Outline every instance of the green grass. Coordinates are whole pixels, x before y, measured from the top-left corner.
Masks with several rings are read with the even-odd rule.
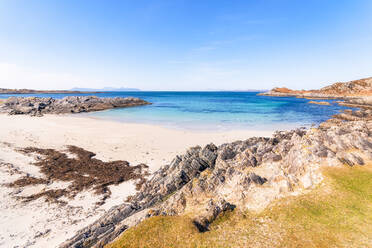
[[[107,247],[113,248],[150,247],[260,247],[372,247],[372,169],[371,165],[362,167],[328,168],[324,171],[326,178],[324,184],[311,192],[307,194],[295,197],[289,197],[274,203],[260,214],[238,211],[228,212],[219,217],[211,226],[211,231],[204,233],[199,233],[192,223],[190,218],[183,216],[163,216],[153,217],[128,230],[115,242]]]

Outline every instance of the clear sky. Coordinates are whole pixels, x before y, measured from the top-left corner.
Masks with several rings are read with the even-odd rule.
[[[105,86],[122,87],[134,87],[146,90],[191,90],[224,89],[229,90],[268,89],[278,85],[298,89],[317,88],[336,81],[344,81],[372,76],[372,0],[233,0],[229,1],[209,0],[133,0],[129,1],[27,0],[0,0],[0,88],[68,89],[74,87],[100,88]]]

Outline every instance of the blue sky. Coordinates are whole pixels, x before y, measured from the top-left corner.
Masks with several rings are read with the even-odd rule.
[[[224,89],[229,90],[268,89],[278,85],[298,89],[318,88],[336,81],[344,81],[372,76],[372,1],[366,0],[261,0],[229,1],[207,0],[189,1],[185,0],[145,1],[70,1],[0,0],[0,88],[66,89],[76,87],[100,88],[105,86],[122,87],[135,87],[147,90],[193,90]]]

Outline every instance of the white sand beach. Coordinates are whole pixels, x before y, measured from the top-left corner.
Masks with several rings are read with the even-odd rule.
[[[103,205],[99,206],[94,205],[102,198],[90,192],[82,192],[73,200],[69,200],[67,205],[63,206],[52,203],[48,203],[42,198],[26,203],[21,202],[17,197],[31,195],[51,188],[66,187],[66,182],[54,182],[50,185],[30,186],[18,189],[5,187],[4,183],[11,183],[22,175],[40,176],[39,168],[32,164],[33,158],[15,151],[16,148],[32,147],[62,150],[66,149],[66,145],[74,145],[95,153],[97,158],[104,161],[121,160],[126,160],[132,165],[143,163],[148,165],[151,173],[161,166],[170,162],[176,155],[184,153],[188,147],[198,145],[202,146],[212,142],[217,145],[237,140],[243,140],[253,136],[271,136],[272,131],[263,131],[245,130],[220,132],[214,131],[204,132],[170,129],[153,125],[142,124],[124,123],[94,119],[77,115],[51,115],[40,117],[0,115],[0,176],[1,182],[0,225],[0,247],[55,247],[73,235],[78,230],[97,219],[106,211],[113,206],[123,203],[126,197],[136,192],[134,182],[128,181],[116,186],[110,186],[111,196]]]
[[[40,118],[21,115],[17,116],[0,115],[0,141],[9,143],[21,147],[34,146],[42,148],[51,148],[62,149],[67,145],[75,145],[96,153],[98,158],[106,161],[111,160],[126,160],[133,165],[140,163],[144,163],[148,165],[152,171],[156,170],[162,165],[168,162],[178,154],[182,154],[188,148],[192,146],[198,145],[202,146],[212,142],[217,145],[238,140],[243,140],[253,136],[263,136],[270,137],[273,131],[243,130],[221,131],[195,131],[170,129],[154,125],[115,122],[86,117],[81,117],[78,115],[47,115]]]

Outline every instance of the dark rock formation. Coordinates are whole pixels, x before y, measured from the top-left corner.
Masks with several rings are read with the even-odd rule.
[[[49,98],[31,97],[11,97],[5,100],[0,106],[0,112],[7,113],[13,115],[23,114],[35,116],[41,116],[44,114],[55,114],[74,113],[98,111],[115,108],[120,108],[136,106],[147,105],[150,103],[138,98],[129,97],[123,98],[119,97],[113,98],[102,98],[95,96],[70,96],[60,99]]]

